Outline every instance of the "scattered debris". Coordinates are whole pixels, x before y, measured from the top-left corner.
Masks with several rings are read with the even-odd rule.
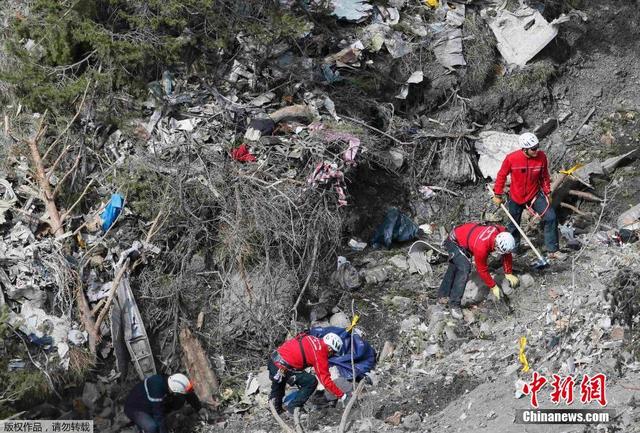
[[[508,63],[523,66],[537,54],[550,42],[557,36],[559,24],[566,22],[570,19],[568,16],[562,15],[549,24],[539,11],[521,3],[519,8],[512,13],[507,9],[497,9],[489,8],[481,10],[481,15],[487,22],[496,37],[498,43],[497,47],[503,57]]]
[[[483,176],[495,180],[502,163],[506,155],[520,148],[517,134],[510,134],[494,131],[483,131],[478,134],[480,138],[475,144],[475,149],[480,156],[478,160],[478,166]]]
[[[332,2],[333,10],[333,14],[339,19],[343,19],[354,22],[361,22],[367,19],[372,13],[373,7],[368,0],[335,0]]]
[[[254,162],[258,159],[248,150],[247,144],[241,144],[239,147],[235,148],[231,151],[231,155],[234,160],[241,162]]]
[[[110,200],[106,206],[104,210],[100,216],[102,220],[102,231],[108,231],[117,219],[121,212],[124,206],[124,198],[121,194],[117,194],[117,193],[112,195]]]

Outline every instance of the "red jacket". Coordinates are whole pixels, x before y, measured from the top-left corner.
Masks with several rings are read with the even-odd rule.
[[[339,398],[343,396],[343,392],[332,380],[329,371],[328,356],[329,358],[329,349],[322,339],[309,335],[305,335],[301,340],[304,351],[305,358],[307,362],[304,364],[299,342],[297,338],[294,338],[286,341],[276,350],[288,365],[297,370],[301,370],[309,366],[313,366],[317,376],[325,388]]]
[[[477,223],[467,223],[454,228],[453,235],[457,244],[471,253],[474,258],[477,271],[487,286],[491,288],[496,285],[488,270],[487,260],[489,255],[494,249],[495,238],[500,233],[506,231],[505,227],[498,225],[484,225]],[[512,256],[510,253],[502,256],[504,273],[512,273]]]
[[[497,175],[494,190],[495,194],[503,194],[507,176],[511,175],[510,196],[513,201],[519,204],[524,204],[533,200],[541,188],[546,195],[550,195],[550,177],[548,169],[548,164],[546,155],[540,150],[535,157],[528,157],[523,150],[518,150],[511,153],[506,156]]]

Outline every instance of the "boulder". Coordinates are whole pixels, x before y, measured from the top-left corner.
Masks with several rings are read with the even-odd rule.
[[[412,431],[418,431],[421,423],[422,421],[420,415],[417,413],[412,413],[402,419],[402,427],[407,430]]]
[[[411,306],[413,302],[410,298],[399,296],[395,296],[391,299],[391,303],[398,308],[402,309],[406,309],[410,307]]]
[[[394,255],[388,262],[397,268],[404,271],[409,269],[409,265],[405,256],[403,255]]]
[[[533,277],[529,274],[523,274],[519,276],[520,282],[521,287],[525,288],[529,288],[533,286],[535,281]]]
[[[464,294],[461,301],[461,305],[465,306],[477,304],[484,300],[489,292],[488,288],[486,286],[476,271],[472,271],[466,285]]]
[[[387,271],[385,267],[375,267],[370,269],[365,269],[363,272],[365,280],[367,284],[378,284],[383,282],[388,279],[388,275]]]
[[[329,321],[331,326],[346,328],[351,324],[351,321],[347,315],[343,312],[339,312],[337,313],[332,315]]]

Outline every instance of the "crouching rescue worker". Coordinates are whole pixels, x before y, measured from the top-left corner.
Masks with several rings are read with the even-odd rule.
[[[317,376],[325,389],[332,393],[343,403],[347,400],[348,394],[343,392],[332,380],[329,371],[328,358],[341,351],[343,344],[342,340],[336,333],[329,333],[320,338],[302,332],[295,337],[284,342],[271,356],[268,362],[269,377],[272,382],[270,397],[274,404],[275,409],[279,413],[283,412],[283,400],[285,393],[286,384],[296,385],[299,389],[294,399],[285,407],[289,413],[293,414],[295,410],[302,407],[316,389],[318,382],[315,376],[303,370],[307,367],[312,366]]]
[[[515,247],[515,241],[512,235],[502,225],[484,225],[477,223],[466,223],[454,228],[443,243],[449,255],[449,264],[438,291],[438,302],[442,304],[449,303],[452,317],[458,319],[462,318],[461,301],[472,266],[471,258],[475,261],[477,272],[496,298],[500,299],[500,289],[491,276],[488,269],[487,260],[489,255],[494,252],[502,256],[503,268],[507,279],[512,287],[516,287],[519,282],[518,278],[512,274],[512,252]]]
[[[493,202],[498,206],[504,202],[503,194],[507,176],[511,178],[508,201],[506,207],[516,222],[520,224],[522,213],[525,208],[533,215],[538,217],[542,220],[544,227],[544,243],[550,259],[561,259],[566,256],[559,251],[558,230],[557,218],[555,211],[550,205],[550,178],[547,158],[544,152],[540,150],[538,138],[532,133],[525,133],[519,136],[519,144],[521,148],[507,155],[503,161],[495,181]],[[520,234],[515,226],[510,221],[507,228],[516,241],[516,249],[519,243]]]
[[[170,376],[160,375],[154,375],[147,377],[133,388],[126,399],[124,410],[125,414],[145,433],[167,433],[165,418],[169,413],[181,409],[186,400],[198,412],[201,407],[200,401],[194,392],[192,384],[184,374],[174,374]]]

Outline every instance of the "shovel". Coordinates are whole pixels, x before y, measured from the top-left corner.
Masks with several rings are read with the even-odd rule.
[[[513,217],[509,212],[503,203],[501,203],[500,207],[508,217],[517,229],[521,235],[532,249],[538,258],[538,260],[534,261],[531,266],[535,269],[539,270],[545,268],[549,266],[548,260],[544,258],[533,244]],[[487,186],[493,197],[494,196],[493,192],[487,184]]]

